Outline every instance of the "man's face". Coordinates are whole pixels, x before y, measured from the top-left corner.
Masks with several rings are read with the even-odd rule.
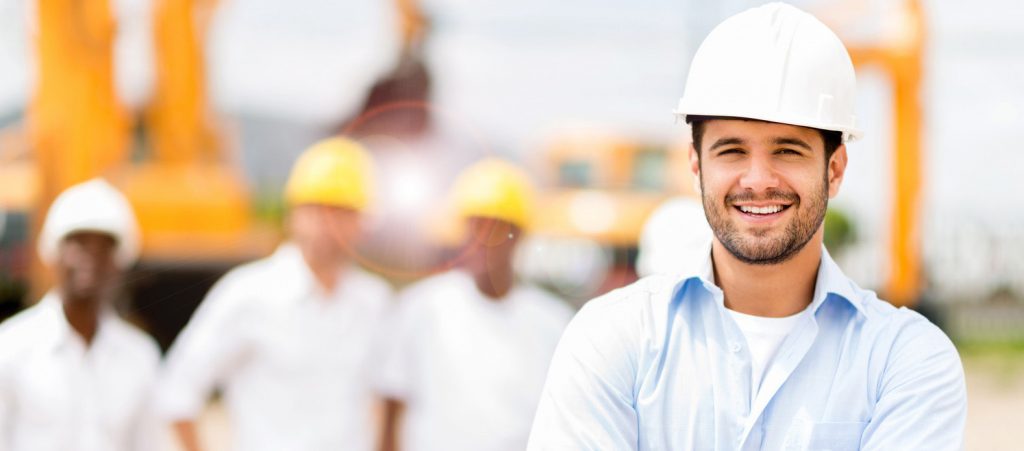
[[[321,205],[300,205],[293,208],[289,215],[289,228],[292,240],[302,251],[304,256],[315,264],[335,264],[346,260],[350,255],[351,250],[357,240],[361,230],[358,212],[350,209]]]
[[[472,217],[467,219],[468,236],[466,241],[468,260],[467,262],[471,272],[483,274],[495,271],[504,271],[511,267],[515,248],[521,236],[521,230],[513,224],[501,220],[486,218]]]
[[[108,234],[94,232],[77,232],[66,237],[61,243],[58,249],[58,256],[55,267],[59,287],[66,302],[97,302],[106,297],[116,284],[120,271],[115,262],[116,240]]]
[[[846,164],[845,146],[840,145],[826,166],[823,137],[816,129],[775,123],[749,120],[714,119],[706,121],[700,157],[691,148],[691,167],[699,177],[704,208],[710,225],[718,241],[734,256],[745,263],[766,265],[784,262],[798,253],[816,235],[823,221],[828,202],[838,191]]]

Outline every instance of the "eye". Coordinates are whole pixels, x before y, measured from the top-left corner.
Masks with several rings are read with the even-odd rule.
[[[787,155],[793,155],[798,156],[802,155],[802,153],[796,150],[788,148],[783,148],[776,151],[776,154]]]
[[[742,149],[738,148],[729,148],[718,152],[718,156],[725,155],[735,154],[738,155],[745,153]]]

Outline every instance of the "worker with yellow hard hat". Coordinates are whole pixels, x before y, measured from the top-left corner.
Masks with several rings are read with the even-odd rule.
[[[464,247],[459,267],[416,283],[402,292],[384,350],[377,388],[386,401],[382,449],[468,451],[524,450],[550,356],[572,311],[562,301],[537,288],[515,280],[512,255],[531,221],[533,190],[527,174],[511,163],[490,157],[462,171],[451,190],[452,206],[465,227]]]
[[[896,308],[848,278],[824,249],[822,225],[829,200],[837,195],[847,170],[847,142],[861,137],[855,118],[855,69],[840,38],[813,16],[785,3],[770,3],[730,17],[711,31],[694,56],[677,114],[691,125],[690,169],[698,181],[702,207],[713,235],[708,246],[668,274],[652,276],[588,302],[565,331],[552,362],[527,449],[539,451],[570,449],[645,450],[709,449],[720,450],[956,450],[962,448],[967,403],[963,369],[956,348],[941,330],[914,311]],[[672,239],[651,245],[674,246]]]
[[[246,451],[339,449],[350,450],[374,450],[374,397],[368,372],[375,341],[392,292],[387,282],[354,266],[352,251],[359,237],[361,213],[370,205],[373,188],[373,164],[367,151],[357,142],[344,138],[330,138],[317,143],[298,157],[285,189],[288,240],[271,256],[229,271],[211,290],[170,350],[157,407],[163,417],[171,423],[186,450],[203,449],[196,433],[195,421],[215,388],[221,388],[231,426],[235,449]]]

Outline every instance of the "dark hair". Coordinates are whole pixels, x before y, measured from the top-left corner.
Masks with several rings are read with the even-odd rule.
[[[757,120],[744,118],[717,116],[706,116],[688,115],[685,121],[691,125],[691,136],[694,147],[700,157],[703,136],[706,121],[717,119],[726,119]],[[816,129],[819,133],[824,141],[825,160],[826,166],[831,157],[837,149],[843,142],[843,132],[830,130]]]

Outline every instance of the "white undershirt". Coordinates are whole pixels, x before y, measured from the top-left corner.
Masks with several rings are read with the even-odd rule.
[[[765,372],[769,364],[774,357],[785,338],[791,332],[798,322],[801,312],[791,316],[779,318],[755,316],[742,313],[727,309],[743,334],[747,342],[751,356],[751,393],[752,397],[756,395]]]

